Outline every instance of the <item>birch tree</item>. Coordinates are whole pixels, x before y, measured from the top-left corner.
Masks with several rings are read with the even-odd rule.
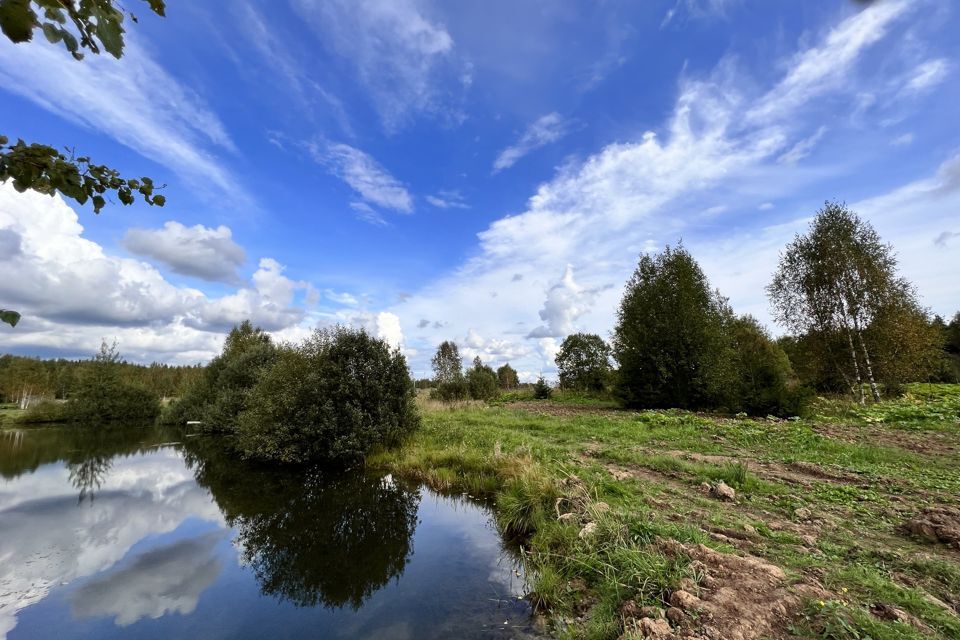
[[[892,246],[883,242],[873,227],[841,203],[828,202],[818,211],[807,235],[797,235],[781,254],[778,268],[768,289],[774,317],[780,323],[797,334],[842,335],[847,362],[846,369],[852,392],[860,403],[865,403],[864,380],[868,385],[874,401],[880,401],[880,393],[875,374],[874,356],[864,336],[867,329],[889,308],[919,308],[912,286],[896,273],[897,262]]]

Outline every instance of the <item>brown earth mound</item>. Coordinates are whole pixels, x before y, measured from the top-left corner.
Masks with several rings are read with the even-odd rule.
[[[901,525],[901,530],[906,533],[918,536],[932,542],[942,542],[960,550],[960,508],[949,506],[926,507],[920,514]]]

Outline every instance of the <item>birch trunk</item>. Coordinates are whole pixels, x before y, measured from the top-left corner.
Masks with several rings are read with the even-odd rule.
[[[856,388],[855,396],[861,405],[865,404],[865,399],[863,391],[862,380],[860,374],[858,360],[851,330],[847,327],[848,340],[854,369]]]
[[[881,398],[878,388],[874,378],[871,361],[861,332],[857,329],[857,334],[865,362],[865,366],[867,374],[872,395],[875,402],[879,402]]]

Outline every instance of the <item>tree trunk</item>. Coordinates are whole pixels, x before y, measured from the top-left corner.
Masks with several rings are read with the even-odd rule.
[[[856,389],[855,396],[861,405],[865,404],[865,400],[857,355],[851,330],[847,327],[848,340],[854,369]]]
[[[871,361],[862,334],[858,328],[857,334],[865,362],[865,366],[872,395],[875,402],[879,402],[881,398],[878,388],[874,378]]]

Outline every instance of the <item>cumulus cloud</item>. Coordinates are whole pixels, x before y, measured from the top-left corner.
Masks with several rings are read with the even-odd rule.
[[[324,165],[336,176],[342,180],[362,198],[363,202],[350,204],[359,212],[373,212],[371,205],[409,214],[413,209],[413,199],[404,185],[393,176],[371,156],[358,149],[343,143],[311,143],[308,147],[314,159]]]
[[[200,596],[218,577],[223,567],[213,552],[215,545],[224,538],[224,532],[217,531],[193,539],[183,540],[142,553],[128,566],[85,584],[68,596],[73,614],[80,618],[112,616],[117,626],[126,627],[143,618],[159,618],[169,613],[190,614],[195,610]]]
[[[6,277],[0,281],[0,300],[25,314],[20,326],[6,337],[8,347],[57,348],[78,356],[94,352],[102,337],[117,337],[124,355],[132,359],[152,359],[194,362],[211,358],[219,348],[225,330],[245,317],[271,331],[300,324],[307,315],[297,296],[311,297],[311,285],[285,277],[283,266],[273,259],[263,258],[250,282],[221,297],[212,297],[195,288],[174,285],[156,268],[139,260],[110,255],[102,246],[85,238],[77,215],[59,196],[51,197],[32,192],[18,193],[9,185],[0,185],[0,237],[20,250],[8,253],[4,262]],[[222,242],[225,234],[209,229],[199,235],[219,234]]]
[[[162,164],[199,190],[230,202],[248,202],[250,197],[211,148],[232,153],[235,147],[223,124],[197,93],[172,77],[154,59],[133,30],[126,34],[126,45],[122,61],[107,55],[87,56],[82,63],[75,63],[61,45],[53,45],[38,37],[30,43],[14,44],[4,39],[0,44],[0,85],[63,118],[107,135],[144,156]]]
[[[295,0],[295,7],[318,34],[322,43],[344,58],[355,70],[359,82],[369,94],[387,131],[392,132],[402,128],[418,113],[435,113],[443,110],[443,94],[438,85],[438,78],[447,65],[454,41],[443,25],[431,19],[422,3],[416,0],[392,0],[388,2],[373,0]]]
[[[549,289],[543,308],[539,312],[539,317],[546,324],[536,327],[527,336],[532,338],[558,337],[562,338],[577,331],[575,321],[589,311],[598,291],[585,289],[575,282],[573,276],[573,266],[568,264],[561,280]]]
[[[135,228],[128,230],[123,240],[124,247],[132,253],[158,261],[175,273],[210,281],[237,284],[240,280],[237,270],[246,260],[245,250],[232,240],[232,231],[227,227],[222,225],[214,229],[199,224],[189,227],[175,221],[167,221],[161,229],[143,229]]]
[[[517,142],[503,150],[494,161],[493,168],[493,174],[511,167],[523,157],[533,151],[556,141],[568,134],[571,124],[558,113],[554,112],[539,118],[530,124]]]

